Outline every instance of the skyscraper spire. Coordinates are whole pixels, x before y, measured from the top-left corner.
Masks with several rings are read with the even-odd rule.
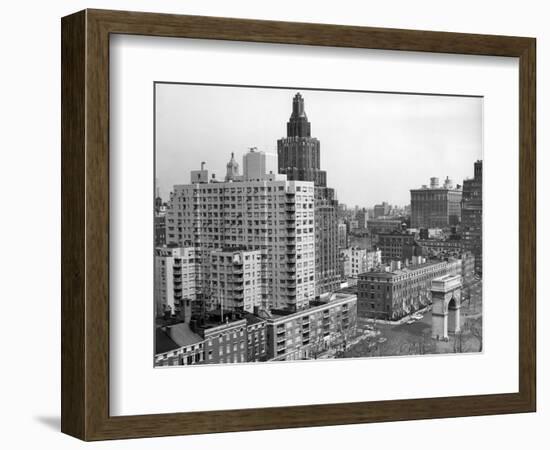
[[[307,118],[305,111],[304,100],[300,93],[298,93],[293,97],[292,113],[288,123],[287,124],[287,137],[311,137],[311,128],[310,123]]]
[[[305,112],[304,104],[304,100],[301,94],[297,93],[293,98],[291,115],[287,125],[287,137],[278,140],[278,163],[279,173],[286,174],[289,180],[313,181],[316,186],[326,186],[326,172],[320,169],[320,142],[315,138],[311,137],[311,132],[310,123]]]
[[[239,175],[239,165],[236,161],[234,157],[234,153],[232,151],[230,161],[227,163],[226,168],[226,174],[225,181],[234,181]]]

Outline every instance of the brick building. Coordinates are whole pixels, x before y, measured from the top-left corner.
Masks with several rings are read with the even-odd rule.
[[[358,285],[358,315],[364,317],[392,320],[397,320],[428,304],[430,300],[431,281],[435,278],[446,275],[461,275],[463,262],[459,259],[451,259],[447,261],[431,261],[427,262],[421,258],[415,258],[412,265],[406,266],[397,263],[383,271],[367,272],[359,276]]]
[[[465,244],[465,248],[473,253],[475,257],[475,269],[478,274],[482,274],[482,160],[477,160],[474,165],[474,179],[464,179],[462,205],[462,225],[461,223],[462,236]]]
[[[413,234],[402,232],[394,232],[390,233],[380,233],[378,236],[377,246],[381,251],[382,263],[386,264],[392,261],[403,261],[408,257],[407,247],[413,246],[415,241],[415,235]]]

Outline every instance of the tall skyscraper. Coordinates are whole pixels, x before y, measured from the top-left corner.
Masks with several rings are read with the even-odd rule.
[[[338,205],[334,189],[327,187],[326,172],[320,169],[320,143],[318,139],[311,136],[311,126],[305,111],[304,99],[298,92],[293,99],[291,116],[287,124],[287,136],[278,140],[278,167],[279,173],[287,175],[288,180],[313,181],[315,188],[315,255],[316,259],[315,268],[315,289],[316,295],[322,295],[337,289],[340,283],[338,257],[338,230],[337,211]]]
[[[462,217],[462,235],[466,250],[473,252],[475,259],[475,270],[477,274],[482,274],[482,161],[479,160],[474,163],[474,179],[464,179],[462,202],[462,209],[461,213]]]

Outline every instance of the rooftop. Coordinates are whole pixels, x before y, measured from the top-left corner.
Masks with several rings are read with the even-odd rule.
[[[399,275],[403,275],[409,273],[443,262],[443,260],[431,260],[424,263],[406,266],[402,266],[401,269],[392,270],[386,271],[374,271],[366,272],[360,275],[368,276],[372,275],[380,277],[390,277]]]
[[[192,331],[188,323],[183,322],[166,328],[166,331],[160,330],[165,333],[166,337],[176,344],[177,344],[177,348],[195,344],[203,341],[203,338],[198,334]],[[169,341],[162,341],[165,342],[169,344]],[[158,349],[158,343],[157,346]]]
[[[156,331],[155,338],[155,352],[156,354],[169,352],[174,350],[180,347],[179,345],[175,343],[161,327],[157,327],[155,331]]]
[[[314,310],[331,304],[336,303],[341,300],[348,300],[352,298],[356,298],[356,294],[352,293],[336,292],[338,293],[333,293],[330,297],[325,300],[317,300],[311,301],[308,308],[302,309],[297,311],[281,310],[272,309],[270,313],[272,320],[297,315],[306,314]]]

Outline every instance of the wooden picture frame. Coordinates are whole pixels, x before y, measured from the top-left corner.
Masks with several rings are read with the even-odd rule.
[[[62,341],[62,432],[86,440],[98,440],[331,425],[526,412],[536,411],[536,262],[535,55],[536,41],[532,38],[344,26],[99,10],[86,10],[62,18]],[[298,406],[134,416],[109,416],[109,36],[116,33],[137,35],[193,38],[425,52],[519,57],[519,164],[520,168],[519,235],[519,391],[515,393]]]

